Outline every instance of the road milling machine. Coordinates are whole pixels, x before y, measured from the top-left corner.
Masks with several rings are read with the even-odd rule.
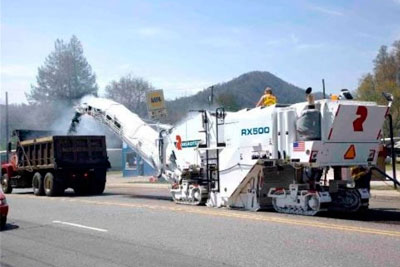
[[[89,115],[108,126],[157,171],[159,176],[171,182],[171,194],[174,201],[178,203],[193,205],[205,204],[212,207],[225,207],[255,210],[273,207],[277,212],[307,215],[314,215],[320,211],[337,210],[353,212],[368,207],[369,196],[369,181],[357,184],[346,175],[351,167],[355,166],[368,168],[375,165],[377,160],[382,126],[389,107],[371,102],[364,102],[352,100],[330,100],[326,99],[288,105],[277,104],[267,107],[260,107],[245,109],[235,112],[225,112],[223,108],[218,108],[214,111],[204,110],[192,111],[189,117],[176,126],[157,124],[149,124],[120,104],[108,99],[90,98],[83,101],[76,109],[76,114],[71,125],[72,130],[77,127],[82,115]],[[327,180],[327,173],[330,168],[335,176]]]

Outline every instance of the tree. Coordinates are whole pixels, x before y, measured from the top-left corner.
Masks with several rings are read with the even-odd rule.
[[[55,48],[45,60],[44,65],[38,68],[37,85],[32,85],[30,94],[27,94],[28,101],[31,103],[45,104],[57,101],[62,101],[70,105],[74,100],[78,100],[86,95],[97,95],[98,87],[96,83],[96,76],[83,54],[83,49],[81,43],[76,36],[72,36],[68,44],[58,38],[55,42]]]
[[[240,109],[240,105],[237,102],[235,97],[232,93],[226,92],[219,94],[216,100],[217,104],[223,107],[228,111],[236,111]]]
[[[148,82],[141,78],[134,77],[131,73],[120,78],[119,81],[114,80],[110,82],[110,84],[106,86],[106,97],[110,98],[121,104],[125,105],[129,110],[136,113],[141,116],[146,116],[146,109],[145,105],[146,99],[146,92],[154,89],[154,87]]]
[[[356,92],[358,98],[362,100],[374,101],[380,104],[385,104],[386,102],[382,96],[382,92],[387,92],[392,93],[395,99],[391,108],[391,112],[393,117],[393,126],[396,134],[400,134],[400,59],[400,41],[395,41],[390,51],[385,45],[381,47],[374,61],[374,66],[373,73],[369,73],[360,79],[359,86]],[[385,133],[389,127],[385,124]]]

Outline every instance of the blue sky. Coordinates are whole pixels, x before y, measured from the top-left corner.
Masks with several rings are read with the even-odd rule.
[[[384,44],[390,46],[394,40],[400,40],[400,0],[386,0],[284,1],[258,1],[254,0],[238,1],[133,1],[100,1],[71,0],[25,1],[1,0],[1,99],[8,90],[11,103],[27,102],[23,92],[29,92],[31,84],[36,82],[37,69],[52,50],[57,37],[67,40],[74,34],[82,41],[85,55],[96,74],[101,93],[110,81],[129,73],[145,78],[157,88],[163,88],[167,98],[192,94],[213,84],[227,81],[244,73],[255,70],[269,71],[290,83],[304,88],[309,86],[321,91],[321,79],[325,78],[328,92],[334,92],[342,88],[355,89],[361,76],[372,69],[372,62],[380,46]]]

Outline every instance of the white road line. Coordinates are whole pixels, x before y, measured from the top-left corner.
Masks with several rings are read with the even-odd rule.
[[[99,228],[91,227],[78,224],[66,222],[55,220],[57,221],[53,221],[53,223],[61,224],[66,225],[73,226],[81,228],[93,230],[103,232],[108,232],[108,230]]]

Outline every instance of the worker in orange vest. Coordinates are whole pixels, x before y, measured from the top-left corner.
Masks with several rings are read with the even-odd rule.
[[[277,103],[277,100],[275,96],[273,95],[272,90],[270,87],[266,87],[265,92],[264,90],[264,95],[261,97],[256,106],[257,107],[262,106],[260,107],[265,107],[273,105]]]

